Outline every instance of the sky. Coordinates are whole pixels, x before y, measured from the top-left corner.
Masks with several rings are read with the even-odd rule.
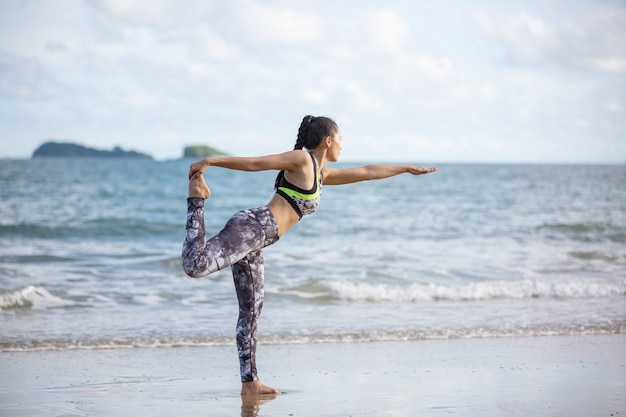
[[[185,146],[207,144],[234,155],[253,156],[292,150],[301,119],[307,114],[332,117],[340,127],[343,140],[342,160],[425,163],[465,162],[510,163],[626,163],[626,1],[534,0],[525,1],[313,0],[1,0],[0,5],[0,158],[29,158],[38,146],[48,140],[77,143],[100,149],[123,148],[147,153],[158,159],[180,158]]]

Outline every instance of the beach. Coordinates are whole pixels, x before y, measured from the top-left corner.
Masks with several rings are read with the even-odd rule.
[[[259,346],[258,357],[262,381],[283,391],[283,395],[242,398],[239,393],[235,346],[32,351],[1,353],[0,416],[159,416],[163,415],[208,416],[527,416],[626,416],[626,335],[608,335],[501,338],[277,345],[265,344]]]

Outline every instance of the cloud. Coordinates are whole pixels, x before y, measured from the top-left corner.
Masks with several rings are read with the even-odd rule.
[[[519,12],[509,16],[497,15],[485,12],[477,12],[476,17],[487,34],[501,43],[506,49],[506,57],[513,64],[528,66],[555,66],[563,69],[573,67],[578,69],[618,75],[626,75],[626,10],[619,8],[609,8],[604,5],[595,5],[591,4],[573,11],[572,16],[562,19],[554,19],[550,22],[545,18],[524,12]]]
[[[92,3],[95,8],[106,13],[115,19],[123,21],[127,24],[136,24],[164,28],[173,28],[178,27],[181,23],[188,24],[194,21],[199,17],[210,16],[214,11],[218,10],[219,2],[210,0],[185,0],[184,5],[177,1],[165,0],[94,0]]]
[[[437,58],[425,55],[419,55],[421,56],[411,57],[412,65],[416,72],[429,78],[435,80],[443,81],[452,79],[456,74],[451,60],[447,58]]]
[[[262,3],[249,3],[244,7],[238,9],[238,13],[241,27],[247,36],[249,41],[258,44],[293,45],[306,44],[317,41],[323,31],[322,18],[310,10],[299,10],[277,5],[270,5]]]
[[[222,62],[231,62],[241,58],[243,53],[237,44],[229,41],[206,25],[193,27],[186,32],[184,40],[189,44],[189,50],[193,52],[189,58],[190,63],[194,61],[193,57],[198,53],[199,60],[206,60]]]
[[[168,22],[174,10],[172,3],[166,0],[153,0],[149,1],[137,0],[102,0],[101,4],[112,13],[122,17],[161,24]]]
[[[40,96],[40,79],[42,71],[41,68],[35,60],[7,53],[0,55],[0,95],[17,99],[32,99]]]
[[[508,46],[511,60],[517,63],[526,64],[530,65],[539,63],[545,59],[553,51],[557,48],[558,44],[553,28],[545,22],[539,18],[532,17],[525,13],[519,13],[507,19],[504,19],[500,22],[496,21],[484,14],[479,14],[479,17],[488,34],[501,40]]]
[[[391,10],[379,10],[366,13],[363,19],[363,28],[365,28],[366,34],[364,45],[367,45],[367,50],[376,53],[388,54],[392,56],[404,52],[406,43],[409,38],[411,31],[406,21],[395,12]]]

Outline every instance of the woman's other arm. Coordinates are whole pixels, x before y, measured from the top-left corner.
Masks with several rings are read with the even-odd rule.
[[[370,180],[384,179],[404,173],[409,173],[413,175],[422,175],[437,171],[438,167],[425,168],[420,166],[406,165],[373,164],[355,168],[340,169],[328,168],[324,168],[323,173],[324,176],[323,185],[341,185]]]

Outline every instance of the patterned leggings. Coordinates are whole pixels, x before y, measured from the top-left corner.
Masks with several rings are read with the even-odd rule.
[[[196,278],[207,275],[231,265],[239,306],[239,316],[236,329],[236,339],[240,364],[241,382],[248,382],[258,379],[256,367],[256,341],[257,325],[263,304],[264,294],[264,263],[261,249],[276,242],[279,238],[276,220],[267,207],[243,210],[233,215],[220,232],[210,239],[206,240],[204,221],[204,200],[200,198],[187,198],[188,207],[185,237],[182,254],[183,269],[187,275]]]

